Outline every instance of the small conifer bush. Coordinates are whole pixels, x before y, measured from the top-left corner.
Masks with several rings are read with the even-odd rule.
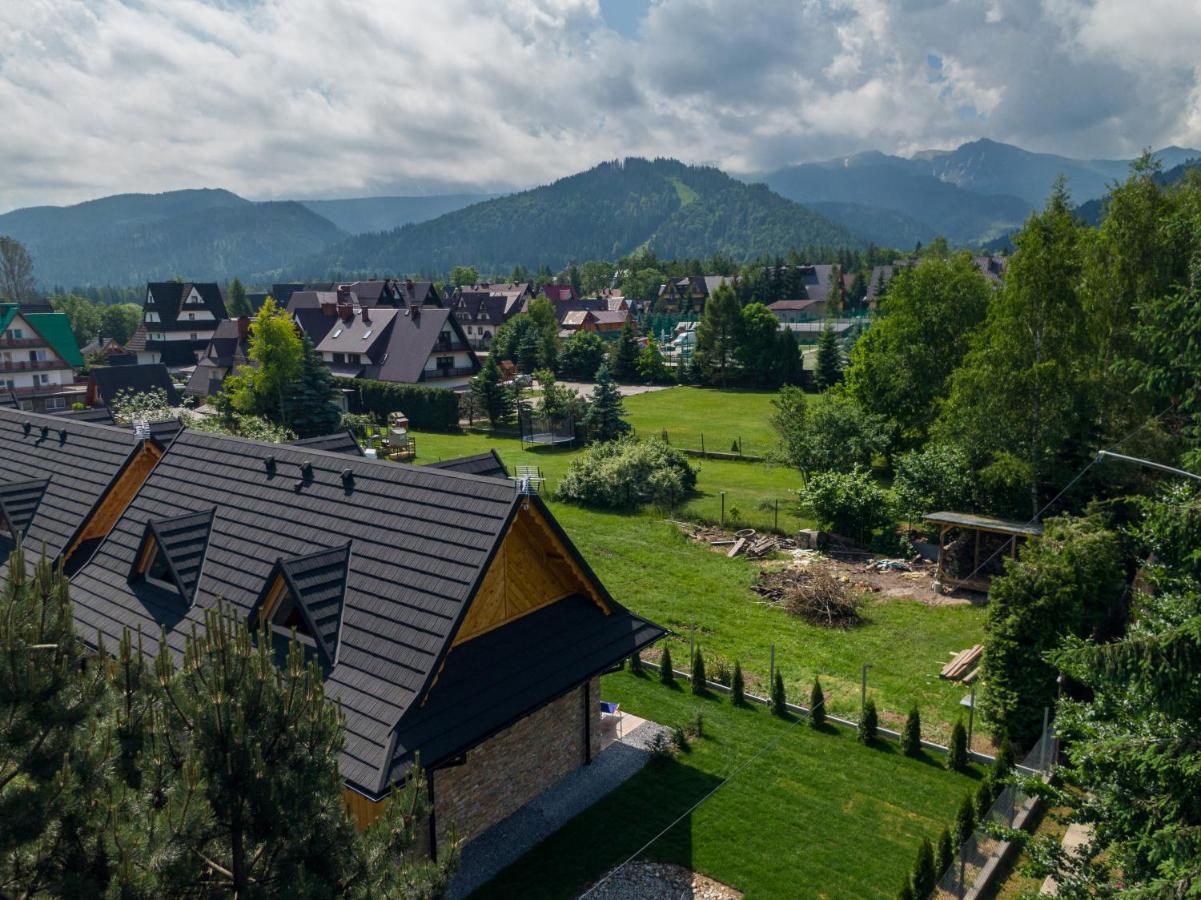
[[[691,690],[694,695],[703,696],[707,691],[707,681],[704,660],[699,646],[694,653],[692,664],[691,679]]]
[[[669,686],[674,685],[674,672],[672,666],[672,662],[669,648],[664,644],[660,658],[659,679],[662,684]]]
[[[786,698],[783,678],[781,672],[776,672],[771,694],[771,710],[774,715],[784,717],[787,713]]]
[[[819,678],[815,678],[810,696],[810,725],[815,728],[819,727],[825,722],[824,693],[821,686]]]
[[[955,819],[953,830],[953,836],[955,843],[961,845],[970,838],[975,829],[975,811],[971,795],[965,795],[961,803]]]
[[[904,754],[911,757],[918,757],[921,753],[921,729],[920,712],[915,705],[910,710],[907,716],[902,735],[901,743]]]
[[[946,767],[951,770],[962,771],[966,769],[968,764],[967,735],[962,721],[958,721],[952,729],[946,760]]]
[[[933,848],[928,838],[923,837],[919,847],[912,878],[913,886],[913,894],[916,900],[925,900],[931,896],[937,881],[937,876],[935,872]]]
[[[739,661],[735,660],[732,678],[731,701],[735,706],[743,706],[745,703],[745,687],[744,678]]]

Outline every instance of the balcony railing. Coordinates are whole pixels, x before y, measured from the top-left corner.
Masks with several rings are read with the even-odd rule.
[[[38,360],[34,361],[28,360],[7,360],[0,358],[0,372],[14,372],[48,370],[60,369],[65,370],[70,370],[70,366],[55,360]]]
[[[431,370],[423,370],[420,377],[421,381],[456,377],[473,376],[477,373],[475,367],[469,366],[463,367],[441,367]]]
[[[45,346],[45,341],[39,338],[11,338],[0,335],[0,348],[12,348]]]
[[[14,397],[31,397],[76,394],[83,395],[86,391],[86,384],[52,384],[29,386],[25,386],[9,388],[0,383],[0,397],[5,397],[11,393]]]

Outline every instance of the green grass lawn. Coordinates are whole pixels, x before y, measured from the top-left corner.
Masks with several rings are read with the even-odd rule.
[[[689,540],[654,511],[620,515],[550,501],[555,514],[612,594],[630,609],[678,632],[676,640],[684,643],[694,623],[703,652],[740,660],[752,684],[759,680],[765,693],[772,643],[791,699],[806,703],[813,675],[821,675],[833,712],[857,717],[861,665],[871,663],[869,684],[886,724],[898,724],[911,704],[919,704],[931,738],[945,738],[959,713],[964,688],[936,678],[949,653],[977,643],[983,635],[984,610],[971,607],[930,607],[908,601],[869,601],[865,626],[846,631],[817,628],[760,603],[749,589],[757,570],[744,559],[729,559]],[[694,459],[700,469],[697,494],[674,515],[683,519],[717,521],[720,515],[720,491],[726,490],[727,523],[736,509],[740,526],[771,528],[774,512],[760,505],[780,499],[780,529],[790,531],[813,524],[792,493],[800,478],[789,468],[749,462]],[[522,450],[519,440],[482,434],[448,434],[417,432],[418,464],[496,449],[510,470],[517,465],[539,465],[548,481],[544,492],[548,498],[578,450]],[[757,404],[762,435],[771,430],[765,421],[771,394],[675,388],[628,399],[627,403],[682,395],[689,405],[707,407],[718,420],[732,420],[736,408]]]
[[[679,447],[700,448],[703,433],[705,449],[717,452],[730,452],[734,441],[741,438],[744,454],[767,455],[776,447],[779,438],[770,424],[774,391],[729,389],[723,391],[680,386],[626,398],[627,418],[641,436],[659,436],[664,429],[668,431],[669,443]]]
[[[686,724],[698,708],[703,712],[705,736],[674,761],[654,762],[500,874],[478,893],[483,897],[573,897],[609,869],[628,858],[681,815],[685,816],[651,846],[641,858],[683,865],[739,889],[751,898],[838,897],[894,897],[913,860],[922,835],[934,841],[943,827],[951,824],[961,797],[974,789],[979,772],[960,774],[944,771],[940,758],[908,759],[889,741],[865,748],[848,729],[812,730],[806,721],[782,721],[759,707],[736,709],[725,699],[703,699],[624,672],[604,678],[601,695],[637,715],[667,724]],[[734,777],[691,813],[685,812],[734,772]]]

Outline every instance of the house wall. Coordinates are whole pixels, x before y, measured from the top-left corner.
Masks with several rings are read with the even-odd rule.
[[[468,841],[528,803],[564,777],[585,763],[584,722],[585,710],[584,689],[581,685],[490,738],[467,754],[462,765],[437,770],[433,773],[436,831],[440,845],[452,835],[463,841]],[[588,683],[587,713],[589,717],[590,759],[600,752],[599,681],[594,677]]]

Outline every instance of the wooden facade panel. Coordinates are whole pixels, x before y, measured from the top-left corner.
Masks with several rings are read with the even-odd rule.
[[[143,484],[162,455],[162,451],[154,444],[145,441],[142,449],[128,464],[104,499],[85,523],[78,536],[64,556],[64,561],[68,561],[76,549],[86,541],[107,536]]]
[[[348,788],[344,788],[343,795],[346,806],[358,831],[364,830],[383,814],[387,799],[375,803],[359,793]]]

